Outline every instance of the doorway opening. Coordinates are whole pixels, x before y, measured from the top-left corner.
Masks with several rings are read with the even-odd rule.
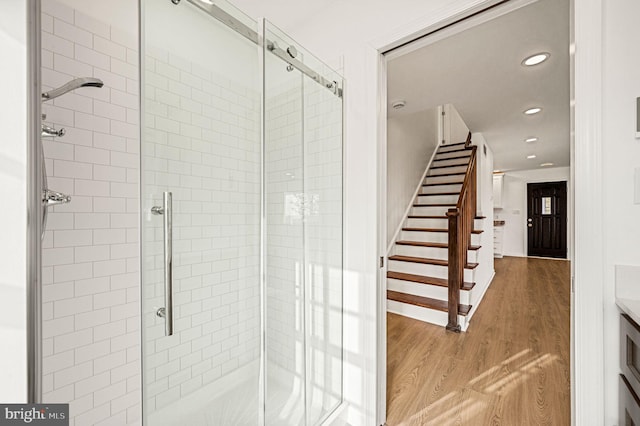
[[[386,53],[387,97],[386,195],[386,265],[381,287],[387,291],[387,358],[386,409],[388,425],[419,421],[437,425],[455,414],[458,421],[496,415],[517,419],[506,407],[525,411],[531,368],[541,368],[551,379],[540,390],[545,395],[560,395],[540,412],[555,424],[567,424],[571,418],[570,337],[570,262],[551,267],[545,259],[529,259],[529,255],[571,259],[573,212],[571,206],[571,145],[570,2],[537,1],[504,3]],[[447,333],[435,315],[423,314],[424,309],[438,310],[433,300],[447,300],[447,214],[456,206],[465,177],[465,149],[477,149],[477,203],[459,305],[467,335]],[[528,188],[539,188],[542,181],[559,183],[552,195],[540,192],[537,216],[528,214]],[[543,339],[553,336],[562,343],[555,350],[546,343],[536,348],[510,334],[521,327]],[[553,318],[555,330],[548,330],[544,321],[528,317],[534,311],[538,318]],[[540,293],[546,273],[558,284]],[[494,184],[495,173],[502,177],[497,194]],[[546,299],[553,299],[553,307],[544,312]],[[462,135],[472,135],[466,145]]]

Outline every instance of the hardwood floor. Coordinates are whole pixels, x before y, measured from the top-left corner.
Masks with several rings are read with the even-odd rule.
[[[566,261],[526,258],[502,258],[495,261],[496,277],[474,316],[466,333],[447,333],[443,328],[394,314],[388,314],[387,338],[388,344],[387,425],[468,425],[472,426],[493,425],[544,425],[561,426],[570,424],[570,263]]]

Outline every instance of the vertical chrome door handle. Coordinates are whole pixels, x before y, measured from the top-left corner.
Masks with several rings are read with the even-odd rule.
[[[163,206],[155,206],[151,208],[152,214],[159,215],[163,215],[164,255],[164,273],[165,295],[165,306],[158,309],[156,315],[165,319],[165,335],[169,336],[173,335],[173,293],[172,289],[173,285],[172,278],[172,192],[163,192]]]

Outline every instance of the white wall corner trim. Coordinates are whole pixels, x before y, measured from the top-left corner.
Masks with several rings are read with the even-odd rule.
[[[603,85],[602,64],[602,13],[603,5],[602,0],[574,0],[575,38],[575,145],[572,162],[575,176],[575,220],[573,276],[575,280],[574,307],[574,344],[573,351],[574,379],[572,384],[575,401],[573,425],[604,424],[603,284],[604,279],[603,232],[602,153],[602,89]]]

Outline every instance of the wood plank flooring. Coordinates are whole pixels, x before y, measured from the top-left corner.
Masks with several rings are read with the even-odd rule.
[[[496,277],[473,317],[467,332],[459,334],[445,332],[443,328],[389,313],[387,329],[388,348],[387,425],[426,425],[497,426],[546,425],[559,426],[570,425],[570,263],[566,261],[526,258],[504,258],[495,261]]]

